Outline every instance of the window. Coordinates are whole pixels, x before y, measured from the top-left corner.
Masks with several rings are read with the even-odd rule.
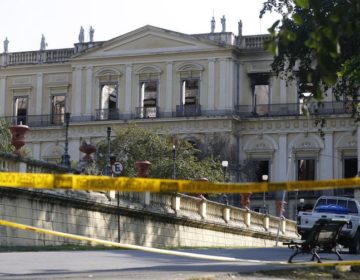
[[[65,105],[65,95],[52,95],[51,98],[51,123],[57,125],[62,124],[64,123]]]
[[[117,119],[118,115],[118,109],[117,111],[118,106],[117,102],[118,98],[118,85],[115,83],[105,83],[107,84],[102,84],[100,87],[100,119]]]
[[[316,163],[315,159],[298,159],[297,162],[297,179],[301,181],[302,180],[315,180],[316,170],[315,165],[316,167]]]
[[[357,168],[358,170],[357,163],[357,158],[355,157],[344,157],[343,160],[343,177],[346,178],[351,178],[357,176]],[[336,189],[335,191],[335,195],[341,196],[340,195],[353,197],[354,195],[354,189],[350,188],[345,188],[343,189]]]
[[[250,75],[252,86],[253,95],[253,99],[254,113],[258,114],[259,115],[265,115],[269,113],[270,95],[270,87],[269,78],[268,74],[263,74],[257,73],[259,74],[254,74]]]
[[[15,97],[14,100],[14,116],[16,116],[16,123],[25,125],[27,123],[28,107],[28,98],[27,96],[23,96],[21,97]]]
[[[141,81],[140,84],[140,103],[141,101],[140,108],[140,118],[153,118],[157,117],[157,103],[158,85],[158,81],[156,80],[151,80],[149,81]]]
[[[195,105],[199,104],[198,97],[199,99],[199,79],[184,79],[183,81],[182,79],[181,95],[182,101],[181,99],[181,104],[186,106],[187,105]]]

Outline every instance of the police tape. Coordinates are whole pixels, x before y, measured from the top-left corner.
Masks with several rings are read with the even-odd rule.
[[[142,246],[115,242],[73,234],[66,233],[58,231],[50,230],[9,221],[0,219],[0,225],[4,226],[37,233],[42,234],[52,235],[75,240],[99,244],[111,247],[115,247],[125,249],[146,251],[145,252],[162,254],[201,259],[216,261],[228,262],[247,263],[263,265],[271,265],[304,266],[304,265],[309,266],[356,266],[360,265],[360,260],[329,261],[320,263],[312,262],[307,262],[289,263],[285,261],[271,261],[247,259],[243,259],[230,257],[218,256],[201,254],[195,253],[183,252],[172,250],[161,249]]]
[[[11,172],[0,172],[0,187],[30,188],[53,189],[81,190],[94,191],[113,191],[134,192],[172,192],[195,193],[244,193],[255,192],[292,191],[323,190],[328,189],[356,188],[360,186],[360,178],[358,177],[343,179],[339,179],[315,181],[264,182],[258,183],[214,183],[205,181],[144,178],[114,177],[82,175],[62,174],[21,173]]]
[[[23,230],[44,234],[52,235],[81,241],[85,241],[99,244],[107,246],[111,246],[126,249],[139,250],[148,252],[179,256],[182,257],[187,257],[199,259],[203,259],[216,261],[233,262],[241,262],[256,263],[263,264],[267,262],[257,260],[253,260],[241,259],[229,257],[208,255],[170,250],[154,248],[142,246],[127,244],[120,243],[93,238],[72,234],[51,230],[30,226],[9,221],[0,219],[0,225],[18,229]],[[281,262],[276,262],[276,264],[285,264],[287,263]]]

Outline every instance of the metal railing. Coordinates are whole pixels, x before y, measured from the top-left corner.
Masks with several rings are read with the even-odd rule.
[[[13,125],[18,124],[27,125],[31,127],[36,127],[55,126],[59,126],[63,125],[65,119],[65,115],[63,114],[51,114],[47,115],[35,115],[17,116],[5,117],[6,121]]]
[[[352,114],[354,109],[353,103],[350,101],[336,101],[332,102],[326,102],[316,103],[316,102],[304,105],[299,103],[270,104],[252,105],[239,105],[235,106],[235,114],[241,117],[250,117],[254,118],[259,117],[265,117],[288,116],[299,116],[304,114],[303,109],[305,108],[312,115],[320,115],[343,114]]]
[[[153,107],[136,107],[136,113],[135,118],[139,119],[150,118],[158,118],[159,116],[159,107],[155,106]]]
[[[97,109],[95,113],[96,114],[95,117],[96,120],[116,120],[120,119],[120,116],[119,109],[115,108],[113,109]]]
[[[177,105],[176,108],[176,117],[186,117],[201,116],[201,105],[195,104],[193,105]]]

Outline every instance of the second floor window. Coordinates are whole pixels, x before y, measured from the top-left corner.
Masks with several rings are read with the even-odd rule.
[[[64,123],[65,105],[65,95],[55,95],[51,96],[51,123],[54,124],[60,124]]]
[[[29,97],[25,96],[14,97],[14,115],[16,118],[16,123],[25,125],[27,123],[28,107],[28,98]]]
[[[316,178],[316,160],[314,159],[298,159],[297,162],[297,180],[301,181],[304,180],[315,180]]]
[[[110,83],[108,84],[102,84],[100,87],[100,103],[101,119],[115,119],[118,114],[118,85],[114,83]]]
[[[181,96],[181,105],[194,105],[194,106],[199,104],[199,79],[184,79],[183,81],[182,79]]]
[[[141,81],[140,84],[140,108],[141,110],[140,117],[145,118],[149,118],[156,117],[157,115],[157,107],[158,85],[158,81],[156,80],[151,80],[147,81]]]

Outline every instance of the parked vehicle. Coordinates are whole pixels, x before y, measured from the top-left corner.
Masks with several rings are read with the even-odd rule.
[[[339,238],[339,243],[349,249],[349,253],[356,254],[360,253],[360,203],[355,199],[345,197],[327,196],[321,196],[316,202],[311,212],[299,212],[297,218],[297,225],[299,234],[302,236],[302,239],[306,239],[307,235],[317,220],[324,218],[334,219],[339,218],[345,219],[349,221],[342,229]]]

